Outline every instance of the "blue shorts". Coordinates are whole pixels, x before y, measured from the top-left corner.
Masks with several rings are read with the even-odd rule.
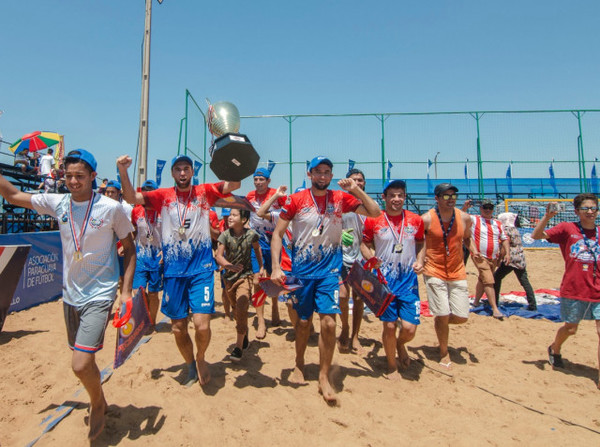
[[[561,298],[560,308],[561,318],[563,322],[568,323],[577,324],[582,320],[600,320],[600,303],[567,298]]]
[[[300,319],[304,320],[308,320],[314,312],[321,314],[340,314],[339,301],[339,283],[337,275],[332,275],[328,277],[315,279],[309,278],[298,278],[303,282],[304,286],[296,290],[293,298],[294,308],[297,312]]]
[[[263,264],[265,268],[267,275],[270,276],[272,272],[271,251],[261,247],[261,250],[263,258]],[[258,273],[260,269],[258,264],[254,250],[251,250],[251,256],[252,268],[254,274]]]
[[[189,312],[201,314],[210,314],[214,313],[214,278],[212,270],[205,274],[200,274],[188,277],[184,277],[164,278],[164,289],[161,307],[161,312],[168,317],[172,319],[184,319],[188,317]]]
[[[134,274],[133,283],[133,289],[136,290],[140,287],[145,288],[147,287],[148,292],[160,292],[163,288],[161,270],[141,271],[136,269]]]
[[[420,300],[418,295],[411,294],[400,297],[402,298],[397,297],[391,302],[384,313],[378,318],[383,322],[394,322],[399,319],[405,322],[415,325],[420,325]]]

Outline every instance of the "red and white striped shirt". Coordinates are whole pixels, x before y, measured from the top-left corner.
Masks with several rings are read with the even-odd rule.
[[[500,246],[500,241],[507,240],[507,236],[502,228],[502,224],[497,219],[486,219],[480,216],[471,215],[471,218],[473,225],[472,231],[476,247],[482,256],[492,260],[498,257]]]

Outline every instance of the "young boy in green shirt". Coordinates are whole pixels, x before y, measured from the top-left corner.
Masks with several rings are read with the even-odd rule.
[[[249,211],[245,210],[232,209],[228,219],[229,228],[219,235],[216,257],[217,263],[226,270],[224,277],[228,297],[232,302],[232,306],[235,310],[236,330],[237,334],[236,345],[229,357],[234,361],[241,360],[243,351],[248,345],[248,314],[249,302],[253,285],[253,273],[251,261],[251,252],[253,248],[260,268],[259,276],[265,275],[261,250],[260,250],[258,233],[246,227],[250,216]]]

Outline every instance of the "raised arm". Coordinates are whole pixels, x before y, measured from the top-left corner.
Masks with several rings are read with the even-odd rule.
[[[354,211],[359,214],[371,217],[377,217],[380,215],[381,211],[377,203],[369,197],[367,193],[360,188],[352,178],[346,178],[338,180],[338,185],[343,189],[361,201],[363,203]]]
[[[547,239],[548,237],[547,233],[545,232],[545,228],[550,220],[550,219],[554,217],[558,214],[557,207],[552,205],[557,205],[557,202],[552,202],[547,205],[545,215],[540,220],[531,234],[531,237],[536,240],[543,239]]]
[[[224,182],[223,190],[223,194],[228,194],[240,188],[241,186],[241,182],[227,181]]]
[[[28,193],[23,192],[19,190],[13,185],[4,177],[0,173],[0,195],[6,199],[10,203],[17,206],[26,208],[33,209],[33,206],[31,200],[32,195]]]
[[[287,189],[288,188],[284,185],[278,187],[275,193],[261,204],[260,208],[256,212],[257,216],[263,219],[270,220],[271,216],[270,209],[273,203],[281,197],[285,196]]]
[[[121,184],[123,193],[123,199],[127,202],[131,204],[139,204],[143,205],[145,203],[143,195],[141,192],[136,192],[130,180],[127,170],[132,164],[132,159],[129,155],[124,155],[117,158],[117,166],[121,180]]]

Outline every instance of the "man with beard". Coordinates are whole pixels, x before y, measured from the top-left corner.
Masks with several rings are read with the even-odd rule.
[[[455,207],[459,189],[449,183],[441,183],[436,186],[434,190],[436,206],[422,216],[424,222],[426,249],[421,251],[417,263],[424,266],[423,269],[415,269],[416,273],[423,273],[427,292],[430,310],[434,317],[434,325],[439,344],[440,366],[451,369],[451,362],[448,350],[449,324],[461,324],[467,321],[469,314],[469,301],[463,250],[463,243],[470,247],[472,253],[476,250],[471,245],[471,221],[470,216]]]
[[[382,340],[388,367],[387,378],[395,380],[399,379],[398,368],[405,369],[410,365],[410,359],[405,345],[414,338],[420,321],[420,302],[418,290],[417,271],[422,271],[422,265],[417,260],[424,247],[424,229],[422,217],[403,208],[406,197],[406,183],[402,180],[389,180],[385,186],[382,197],[385,202],[385,211],[376,219],[370,218],[366,219],[361,250],[366,259],[377,258],[379,267],[391,291],[395,296],[383,314],[379,317],[383,324]],[[396,337],[397,321],[400,320],[400,331]],[[396,358],[396,351],[398,355],[398,362]]]
[[[252,212],[250,216],[249,225],[259,236],[259,244],[262,252],[264,267],[268,277],[272,272],[271,265],[271,257],[270,246],[272,234],[275,227],[274,222],[259,217],[256,212]],[[264,202],[274,195],[277,190],[269,187],[270,181],[270,172],[267,168],[261,167],[256,170],[253,176],[255,190],[248,193],[246,199],[258,210]],[[258,326],[255,338],[262,339],[266,337],[266,327],[264,315],[264,304],[255,309],[258,321]],[[280,321],[277,298],[272,298],[272,313],[271,324],[274,326],[280,325]],[[259,268],[255,253],[252,250],[252,263],[254,274],[254,292],[258,291]],[[274,202],[269,210],[279,208],[278,202]]]
[[[117,163],[122,182],[124,198],[131,203],[145,205],[150,209],[158,212],[161,219],[161,238],[164,267],[164,288],[161,311],[172,320],[172,327],[177,346],[188,367],[187,385],[199,379],[202,386],[210,381],[210,370],[204,357],[211,338],[210,323],[210,316],[214,311],[214,271],[216,266],[213,256],[211,239],[209,211],[211,206],[219,199],[240,187],[240,182],[224,182],[192,186],[193,162],[187,155],[179,155],[173,158],[171,172],[176,184],[175,188],[162,188],[152,191],[136,192],[133,188],[126,169],[133,163],[131,157],[125,155],[118,158]],[[197,347],[197,354],[194,360],[193,344],[187,329],[188,316],[190,309],[195,330],[195,339]]]
[[[319,156],[311,161],[308,168],[308,175],[311,181],[311,187],[288,197],[283,208],[273,234],[271,245],[272,265],[273,271],[271,278],[274,282],[282,284],[285,277],[280,265],[282,242],[289,224],[293,222],[292,247],[292,274],[301,280],[304,286],[296,291],[294,307],[298,314],[299,319],[296,329],[295,347],[296,351],[295,368],[289,380],[299,384],[305,383],[304,372],[304,356],[310,333],[310,326],[314,310],[319,313],[320,327],[319,349],[320,353],[319,391],[330,405],[337,403],[337,397],[330,381],[329,374],[336,343],[336,320],[335,315],[340,313],[338,278],[342,264],[341,234],[342,230],[342,214],[350,212],[376,217],[380,214],[379,206],[350,177],[339,180],[338,185],[347,192],[328,190],[332,177],[332,163],[327,157]]]
[[[341,313],[340,318],[342,326],[340,335],[338,340],[340,352],[349,352],[354,351],[358,352],[360,348],[358,337],[364,308],[364,303],[357,293],[353,293],[352,322],[352,332],[350,335],[349,312],[349,301],[351,290],[350,285],[346,282],[348,274],[354,262],[360,256],[361,248],[361,240],[365,222],[365,217],[355,213],[345,213],[342,218],[343,231],[342,236],[343,262],[341,273],[341,278],[342,282],[339,295]],[[346,177],[354,180],[360,189],[365,190],[365,179],[364,174],[361,170],[353,168],[347,173]]]
[[[72,351],[71,368],[85,388],[90,398],[89,430],[88,437],[92,442],[104,429],[107,404],[102,388],[100,371],[95,360],[96,353],[103,347],[104,335],[111,313],[118,283],[118,269],[116,249],[116,241],[120,240],[124,250],[125,270],[124,287],[127,297],[131,296],[132,283],[136,260],[134,243],[131,234],[133,227],[121,204],[94,192],[97,163],[92,154],[82,149],[69,151],[64,161],[66,185],[71,194],[29,194],[18,190],[0,175],[0,194],[12,204],[58,218],[63,254],[63,308],[69,346]]]

